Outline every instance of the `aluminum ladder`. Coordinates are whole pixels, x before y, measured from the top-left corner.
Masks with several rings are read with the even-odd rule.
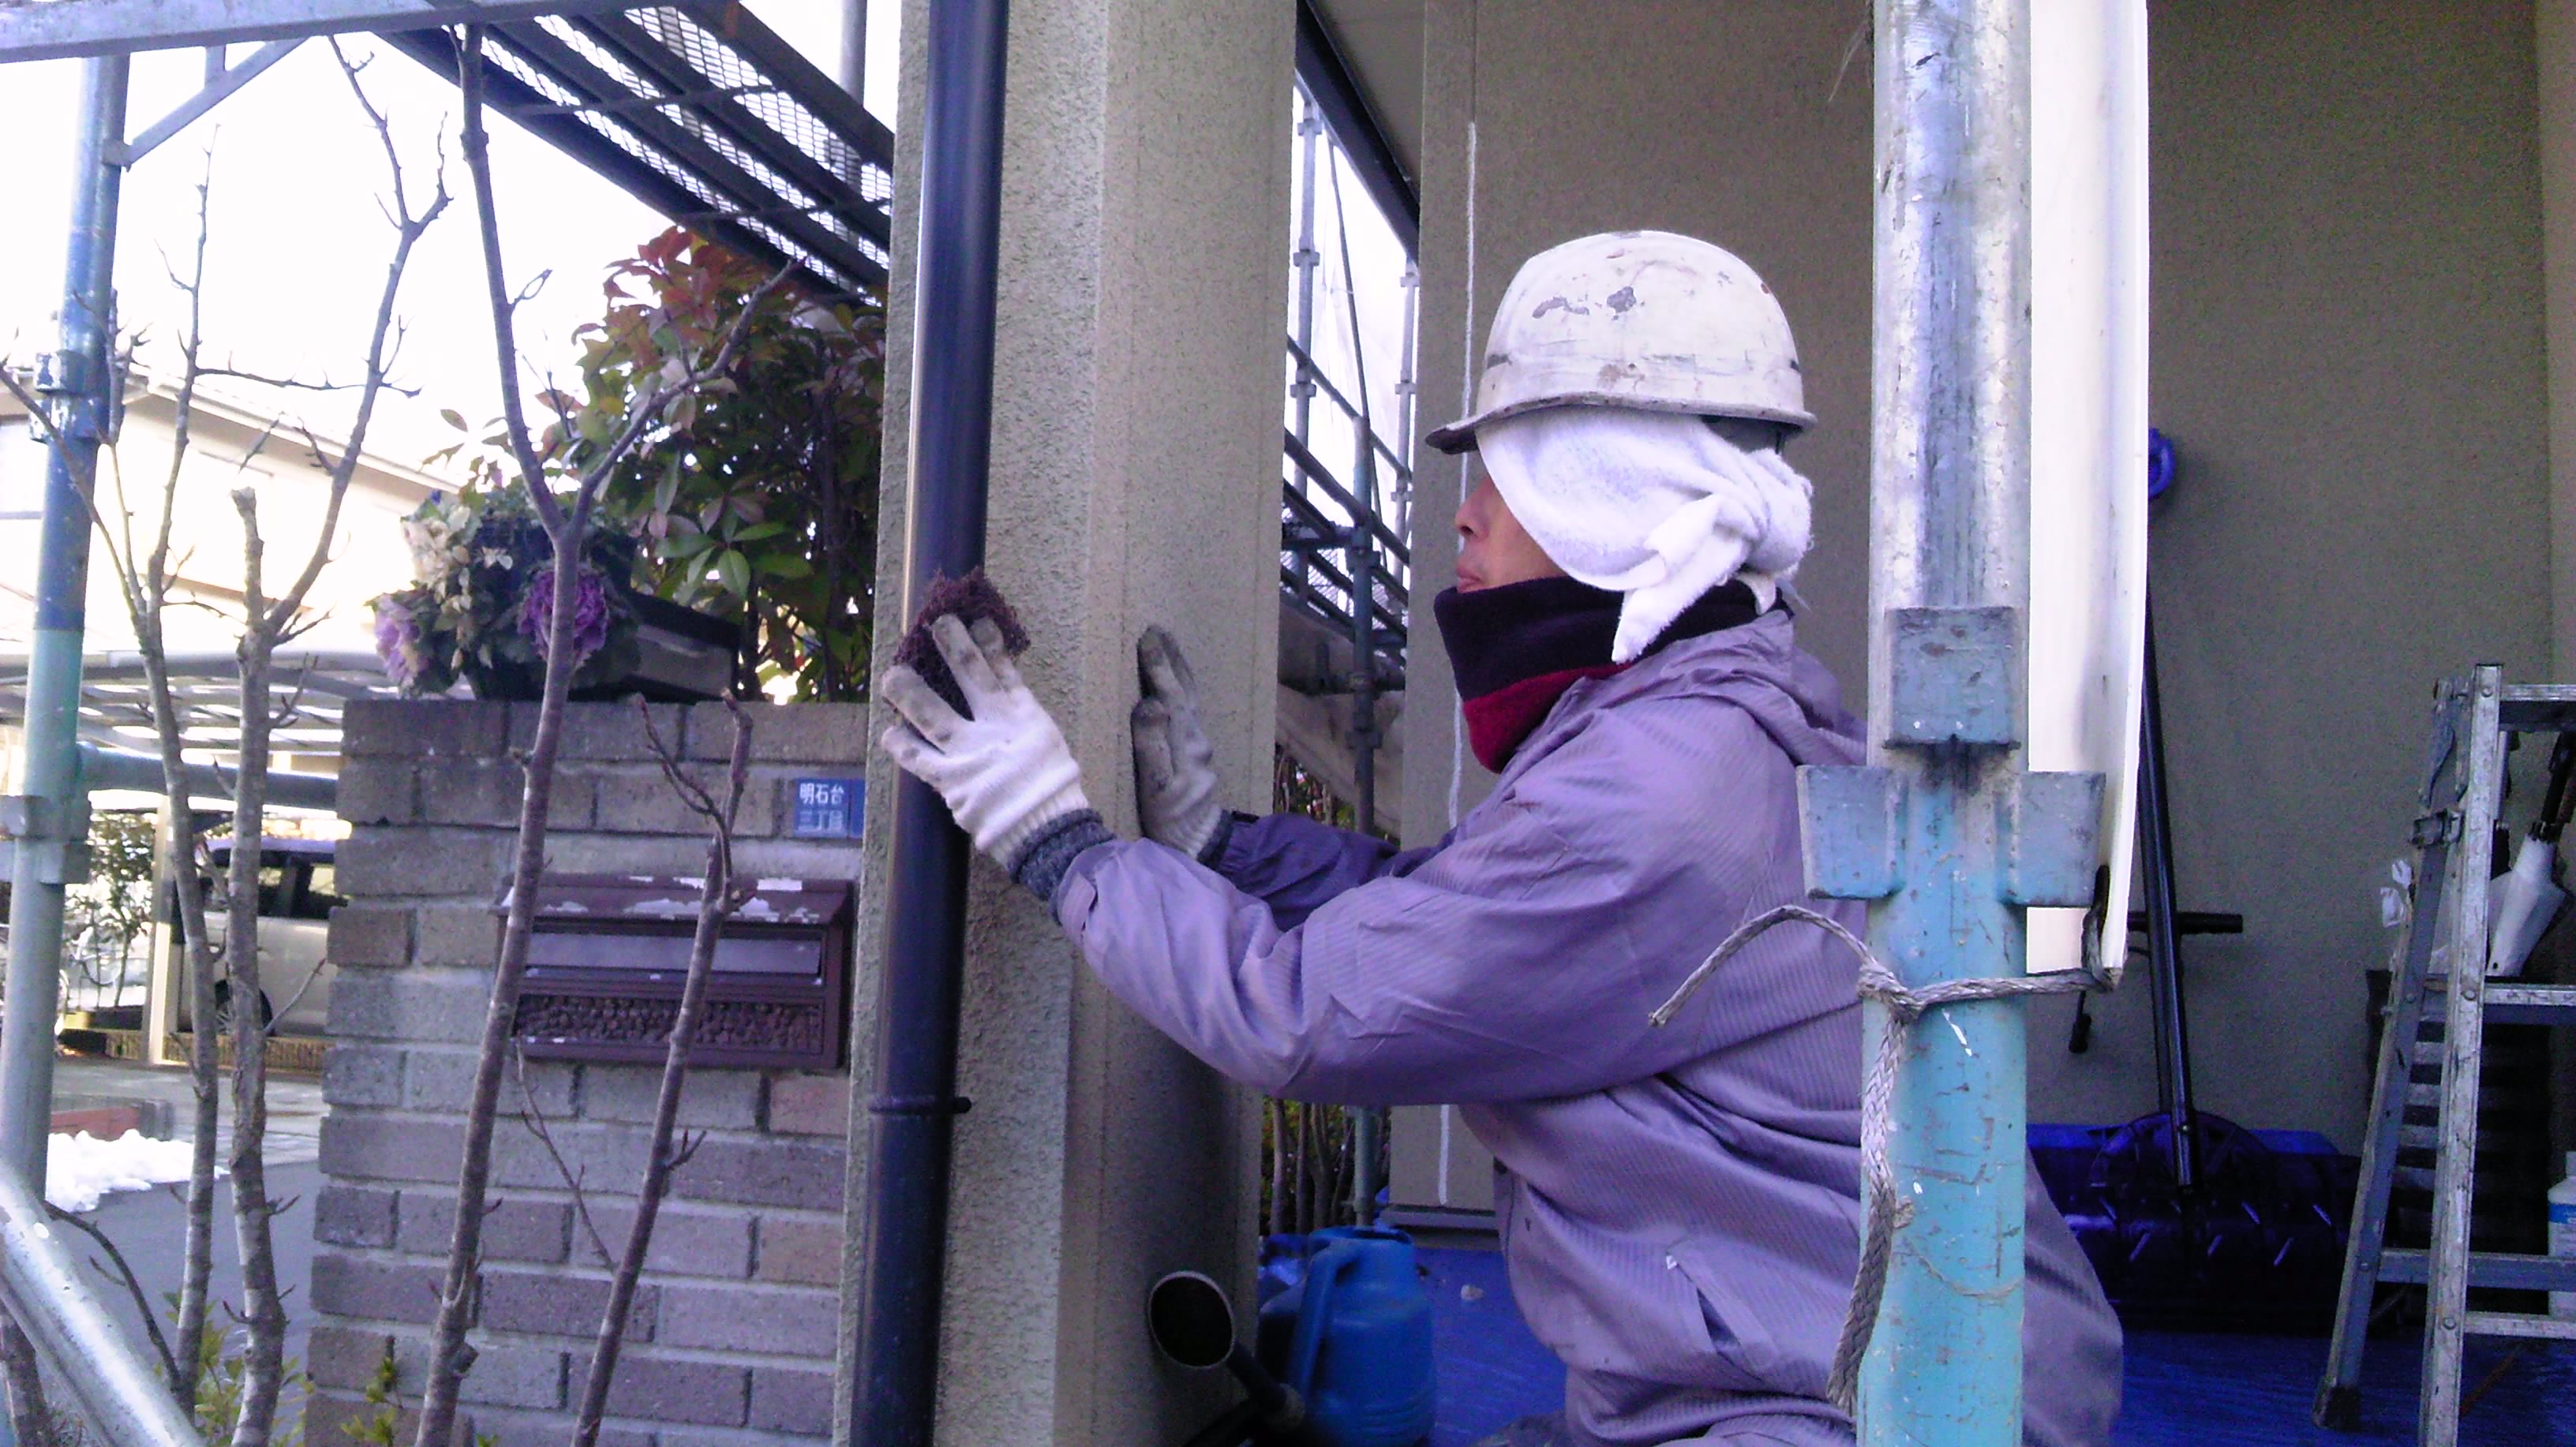
[[[2576,1340],[2576,1320],[2467,1309],[2469,1287],[2576,1291],[2576,1260],[2469,1251],[2483,1029],[2488,1022],[2576,1025],[2576,987],[2486,978],[2489,841],[2497,818],[2508,735],[2576,730],[2576,686],[2504,686],[2499,667],[2484,664],[2443,682],[2437,690],[2420,810],[2410,841],[2417,851],[2414,910],[2401,969],[2391,991],[2377,1058],[2373,1097],[2328,1363],[2312,1409],[2318,1425],[2348,1431],[2360,1428],[2359,1376],[2375,1287],[2382,1282],[2426,1285],[2427,1296],[2417,1440],[2421,1447],[2456,1447],[2466,1338],[2474,1334]],[[2400,1145],[2427,1145],[2436,1151],[2430,1250],[2392,1250],[2384,1242]],[[2412,1085],[2429,996],[2440,996],[2443,1028],[2439,1087]],[[2435,975],[2430,966],[2448,900],[2446,963],[2476,962],[2462,975]],[[2410,1098],[2437,1111],[2432,1127],[2405,1123]]]

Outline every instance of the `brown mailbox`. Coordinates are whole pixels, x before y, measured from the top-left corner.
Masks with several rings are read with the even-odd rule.
[[[687,972],[701,889],[697,879],[622,875],[549,876],[541,885],[528,967],[513,1026],[519,1044],[529,1058],[645,1062],[662,1061]],[[690,1063],[697,1066],[835,1069],[841,1064],[853,898],[848,882],[761,878],[756,892],[723,926]]]

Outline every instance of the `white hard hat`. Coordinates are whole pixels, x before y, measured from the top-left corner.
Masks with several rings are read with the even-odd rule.
[[[1802,429],[1811,425],[1794,341],[1780,303],[1750,266],[1716,245],[1665,231],[1631,231],[1591,235],[1546,250],[1524,263],[1507,290],[1489,333],[1473,415],[1428,434],[1429,445],[1451,454],[1473,450],[1479,426],[1552,405],[1593,404],[1768,421]]]

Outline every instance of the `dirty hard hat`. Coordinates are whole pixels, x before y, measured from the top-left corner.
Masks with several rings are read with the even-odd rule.
[[[1632,231],[1585,236],[1544,251],[1525,262],[1507,289],[1487,339],[1473,415],[1429,433],[1429,445],[1451,454],[1473,450],[1478,427],[1516,415],[1564,404],[1593,404],[1768,421],[1803,429],[1815,420],[1804,406],[1801,372],[1791,331],[1777,299],[1748,264],[1715,245],[1671,232]]]

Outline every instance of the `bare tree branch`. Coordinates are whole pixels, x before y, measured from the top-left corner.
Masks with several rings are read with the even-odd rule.
[[[331,962],[326,958],[317,961],[302,983],[288,999],[285,1005],[274,1011],[265,1032],[273,1036],[295,1009],[305,995],[318,980],[319,975]],[[282,1212],[285,1208],[281,1206],[277,1209]]]
[[[310,381],[294,377],[270,375],[232,366],[204,368],[197,374],[201,377],[225,378],[246,381],[270,388],[325,393],[376,390],[390,392],[409,398],[418,398],[424,389],[404,386],[380,379],[336,383],[327,377]]]
[[[463,101],[462,152],[473,187],[508,449],[554,549],[551,622],[544,649],[545,681],[528,755],[512,878],[460,1160],[455,1228],[414,1439],[423,1447],[445,1447],[455,1428],[460,1380],[471,1359],[465,1337],[480,1252],[482,1203],[487,1189],[502,1062],[510,1040],[532,933],[556,755],[576,658],[572,640],[579,564],[600,489],[630,450],[665,414],[668,403],[691,394],[729,369],[754,315],[790,273],[783,267],[752,293],[716,348],[675,384],[638,395],[622,428],[581,470],[568,509],[554,494],[527,426],[520,386],[513,309],[502,256],[484,120],[481,27],[465,26],[460,37],[459,74]]]
[[[703,1137],[674,1138],[677,1113],[723,923],[747,901],[750,891],[735,884],[732,853],[735,823],[746,786],[752,730],[751,718],[738,701],[726,701],[733,727],[725,798],[720,806],[706,788],[687,776],[655,725],[650,707],[638,700],[648,740],[663,774],[689,808],[708,822],[711,834],[689,965],[667,1042],[645,1172],[623,1254],[618,1262],[576,1415],[572,1447],[595,1447],[634,1295],[649,1251],[651,1237],[673,1173],[695,1155]]]
[[[50,444],[56,437],[52,419],[42,401],[31,393],[17,378],[13,367],[6,356],[0,356],[0,385],[24,408],[31,425],[42,429],[42,439]]]
[[[522,1121],[539,1141],[572,1196],[575,1214],[604,1267],[614,1260],[589,1210],[584,1175],[570,1167],[553,1140],[550,1129],[526,1076],[524,1054],[514,1049],[512,1053],[512,1068],[523,1097]]]
[[[346,493],[361,459],[377,401],[388,385],[388,339],[396,329],[395,304],[414,246],[453,200],[446,186],[445,158],[442,144],[429,202],[417,215],[412,209],[401,159],[385,117],[369,99],[360,80],[361,66],[351,63],[335,36],[330,42],[354,97],[376,131],[388,164],[393,208],[398,218],[395,252],[388,264],[369,344],[362,394],[339,464],[331,471],[328,499],[314,549],[297,579],[277,598],[274,610],[264,622],[254,614],[254,623],[273,636],[293,619],[326,563]]]
[[[48,1203],[47,1210],[50,1217],[87,1235],[103,1250],[116,1270],[111,1274],[101,1262],[93,1260],[91,1264],[101,1275],[122,1282],[146,1330],[150,1343],[163,1366],[166,1381],[177,1381],[180,1375],[177,1360],[140,1283],[127,1258],[99,1226],[81,1216]]]

